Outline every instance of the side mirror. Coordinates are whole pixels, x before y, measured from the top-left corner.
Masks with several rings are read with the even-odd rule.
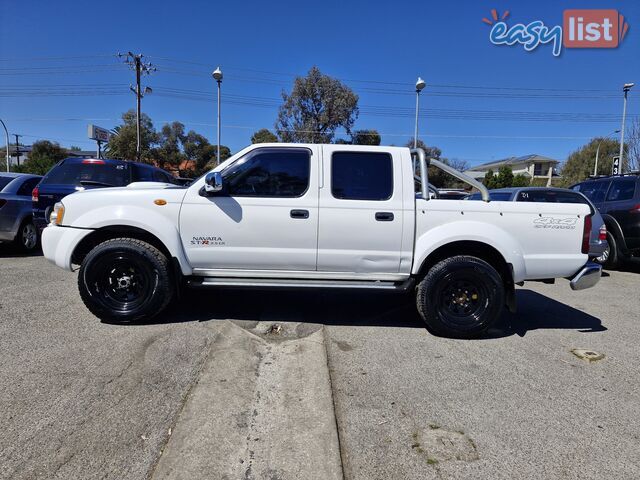
[[[213,193],[218,192],[222,190],[223,186],[222,176],[220,172],[210,172],[205,176],[205,180],[204,189],[206,193]]]

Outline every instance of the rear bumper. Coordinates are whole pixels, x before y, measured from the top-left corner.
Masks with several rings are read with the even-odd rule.
[[[71,258],[73,253],[79,242],[94,230],[88,229],[73,228],[61,226],[49,226],[42,231],[41,243],[43,252],[45,258],[58,266],[67,270],[71,270]]]
[[[601,277],[602,266],[592,262],[587,262],[570,280],[570,285],[573,290],[580,290],[590,288],[597,284]]]

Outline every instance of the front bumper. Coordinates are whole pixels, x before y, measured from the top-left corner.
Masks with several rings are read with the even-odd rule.
[[[42,233],[41,242],[43,253],[45,258],[58,266],[67,270],[72,270],[71,263],[72,254],[81,240],[91,233],[94,230],[51,225],[44,228]]]
[[[573,290],[580,290],[590,288],[597,284],[601,277],[602,267],[601,265],[591,262],[587,262],[570,280],[570,285]]]

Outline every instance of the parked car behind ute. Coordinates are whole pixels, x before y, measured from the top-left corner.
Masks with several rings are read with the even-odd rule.
[[[607,234],[605,223],[598,211],[586,196],[578,192],[568,189],[549,187],[511,187],[491,190],[490,189],[489,194],[492,201],[544,202],[559,203],[573,203],[586,204],[590,206],[592,214],[591,221],[591,229],[589,241],[589,258],[603,264],[606,259],[606,255],[608,251]],[[466,198],[470,200],[481,200],[480,193],[475,193]]]
[[[170,173],[148,164],[109,159],[95,159],[67,158],[55,165],[44,177],[38,186],[33,191],[33,217],[37,227],[41,230],[48,224],[50,214],[55,203],[70,194],[79,191],[109,187],[122,187],[134,182],[156,182],[176,184],[175,178]]]
[[[572,189],[580,192],[590,199],[600,212],[606,224],[608,247],[603,256],[605,266],[609,268],[615,268],[624,260],[636,256],[640,256],[640,174],[629,174],[622,176],[601,177],[584,181],[573,186]]]
[[[0,173],[0,242],[13,242],[24,251],[32,251],[38,246],[38,232],[32,218],[31,193],[42,177],[37,175],[13,173]]]

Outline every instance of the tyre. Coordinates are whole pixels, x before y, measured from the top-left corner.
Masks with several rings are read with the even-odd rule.
[[[169,261],[165,255],[152,245],[140,240],[128,238],[117,238],[103,242],[91,250],[82,263],[79,271],[78,284],[81,297],[88,309],[101,320],[122,322],[126,322],[150,319],[164,310],[172,298],[174,291]]]
[[[21,224],[17,233],[15,241],[16,246],[23,252],[33,252],[37,248],[39,241],[38,229],[37,228],[31,219],[25,219]]]
[[[418,285],[416,299],[418,311],[429,328],[436,334],[456,338],[473,338],[482,334],[497,321],[503,309],[505,298],[503,281],[497,271],[485,261],[471,256],[456,256],[441,261],[433,266]]]
[[[604,268],[609,269],[614,269],[618,267],[620,263],[620,257],[619,250],[617,242],[615,238],[611,232],[607,231],[607,239],[608,247],[601,256],[594,259],[597,263],[601,264]]]

